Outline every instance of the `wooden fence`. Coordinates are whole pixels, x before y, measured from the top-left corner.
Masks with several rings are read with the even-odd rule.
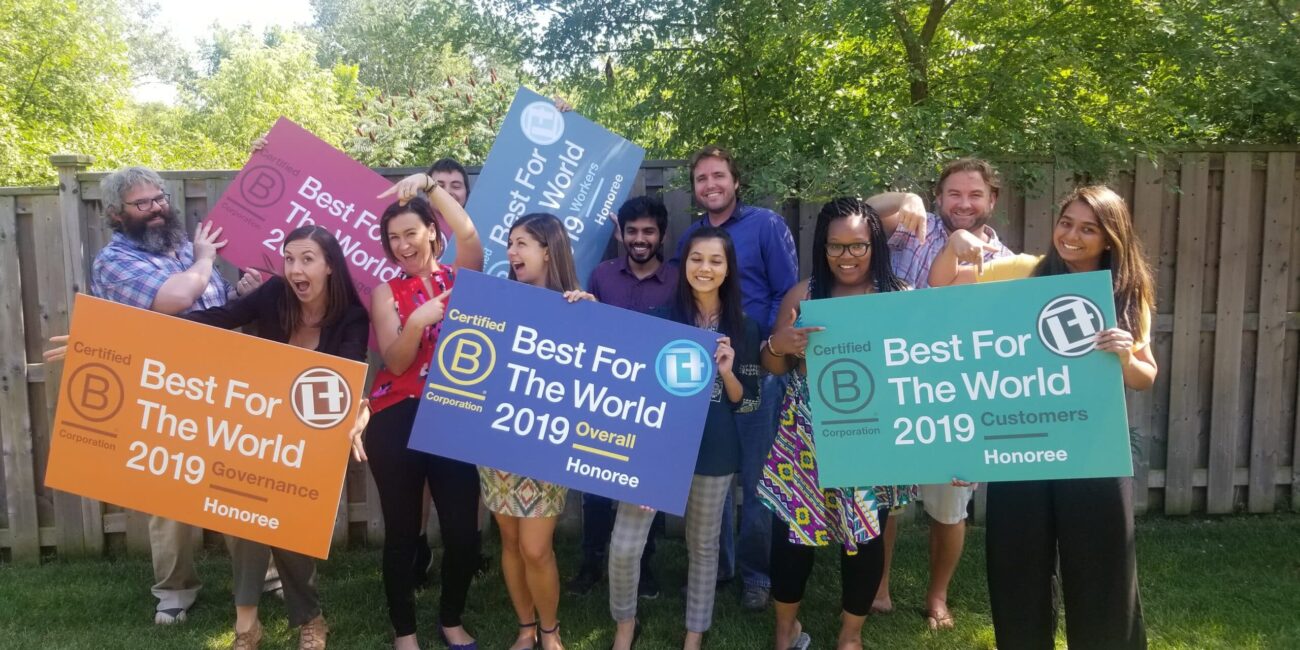
[[[1143,158],[1106,180],[1128,200],[1157,278],[1158,313],[1155,319],[1154,347],[1161,374],[1153,391],[1128,394],[1129,423],[1141,434],[1136,459],[1137,509],[1177,514],[1300,509],[1300,463],[1296,462],[1300,416],[1296,369],[1300,353],[1300,221],[1296,146],[1184,151],[1154,163]],[[67,332],[72,294],[86,289],[91,262],[110,234],[100,209],[98,181],[104,174],[83,172],[90,161],[81,156],[53,156],[60,184],[46,187],[0,188],[0,438],[4,458],[0,470],[0,558],[31,563],[53,552],[67,556],[149,548],[145,516],[43,487],[60,366],[39,363],[48,336]],[[1032,177],[1037,183],[1008,184],[998,202],[995,226],[1012,249],[1041,253],[1048,247],[1056,200],[1082,178],[1045,160],[1018,160],[1000,165],[1007,178]],[[375,541],[383,534],[376,494],[363,464],[350,466],[334,542]],[[163,173],[174,205],[182,208],[191,231],[234,176],[232,171],[184,171]],[[670,211],[669,250],[690,219],[691,197],[674,182],[679,161],[649,161],[638,175],[631,194],[661,193]],[[806,274],[817,204],[792,202],[781,206],[798,243],[802,272]],[[416,169],[381,169],[381,173],[394,180]],[[222,272],[233,278],[233,269],[221,263]]]

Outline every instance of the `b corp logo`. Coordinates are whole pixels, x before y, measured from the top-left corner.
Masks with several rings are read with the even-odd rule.
[[[1043,345],[1055,354],[1066,357],[1078,357],[1090,352],[1095,346],[1095,337],[1104,327],[1104,319],[1101,309],[1091,301],[1084,297],[1073,295],[1064,295],[1051,300],[1039,313],[1037,325],[1038,338]]]
[[[712,385],[714,372],[711,354],[699,344],[693,341],[682,339],[673,341],[663,346],[656,359],[655,366],[656,376],[661,386],[669,393],[681,397],[687,397],[695,395],[708,386]]]
[[[437,360],[439,368],[448,381],[461,386],[471,386],[482,382],[491,374],[496,362],[495,348],[491,340],[481,331],[474,329],[461,329],[442,337],[438,347],[438,356]]]
[[[563,115],[551,102],[538,101],[530,104],[523,109],[520,118],[520,125],[523,133],[529,140],[538,145],[543,146],[551,145],[559,140],[563,134],[565,126]]]
[[[330,368],[317,367],[306,370],[295,379],[291,391],[291,403],[295,414],[303,424],[316,429],[329,429],[339,424],[349,415],[352,403],[350,389],[343,377]]]
[[[823,402],[832,410],[841,414],[854,414],[860,411],[870,403],[874,395],[874,377],[866,366],[854,359],[842,358],[831,362],[824,367],[817,380],[817,388]]]

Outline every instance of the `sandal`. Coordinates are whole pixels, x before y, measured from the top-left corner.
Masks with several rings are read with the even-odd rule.
[[[261,641],[263,636],[263,629],[259,620],[249,631],[241,633],[237,632],[231,647],[232,650],[258,650]]]
[[[539,626],[538,628],[541,635],[558,635],[560,624],[558,620],[557,620],[554,626],[549,630],[543,627]],[[540,637],[539,642],[540,644]]]
[[[951,613],[945,614],[939,614],[932,610],[924,610],[920,613],[926,621],[930,630],[935,630],[952,629],[955,625],[955,620]]]
[[[533,650],[540,641],[538,633],[535,630],[530,639],[530,645],[525,648],[521,648],[517,646],[511,646],[510,650]],[[538,622],[536,620],[530,623],[519,623],[519,629],[534,628],[538,628]],[[516,644],[521,639],[516,638]]]
[[[301,626],[298,650],[324,650],[326,647],[326,641],[328,633],[328,627],[322,615],[318,616]]]
[[[466,644],[454,644],[450,641],[446,631],[446,627],[438,620],[437,628],[440,638],[444,645],[450,650],[478,650],[477,641],[473,640]]]

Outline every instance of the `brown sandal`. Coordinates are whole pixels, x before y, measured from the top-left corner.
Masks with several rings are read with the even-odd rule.
[[[258,650],[261,641],[263,636],[263,628],[258,620],[249,631],[241,633],[237,632],[233,643],[231,647],[232,650]]]
[[[299,650],[325,650],[327,637],[329,629],[322,615],[319,615],[300,628]]]

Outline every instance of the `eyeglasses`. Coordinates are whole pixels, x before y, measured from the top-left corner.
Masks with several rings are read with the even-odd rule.
[[[859,242],[846,245],[844,244],[830,243],[826,244],[826,251],[829,257],[841,257],[846,251],[853,257],[862,257],[866,254],[870,247],[869,243]]]
[[[154,204],[161,206],[168,204],[171,197],[169,193],[163,193],[152,198],[143,199],[126,203],[133,206],[138,210],[142,212],[151,209]]]

